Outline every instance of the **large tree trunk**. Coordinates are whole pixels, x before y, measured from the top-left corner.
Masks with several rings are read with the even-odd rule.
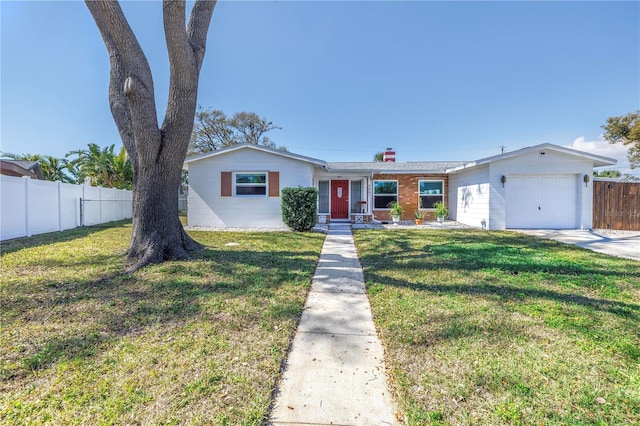
[[[93,17],[105,43],[111,64],[109,92],[110,107],[124,145],[133,163],[133,231],[128,256],[133,262],[129,270],[133,271],[149,263],[155,263],[170,259],[185,259],[190,257],[188,252],[202,247],[187,235],[179,221],[177,195],[181,177],[181,172],[193,126],[197,102],[198,79],[204,56],[208,28],[216,2],[211,0],[196,0],[187,27],[184,1],[167,0],[163,1],[163,17],[170,67],[169,95],[164,123],[158,127],[152,75],[146,58],[118,3],[106,0],[86,0],[87,6]]]
[[[133,263],[129,271],[135,270],[149,263],[158,263],[168,259],[190,259],[189,251],[200,249],[201,245],[193,240],[185,231],[178,217],[178,201],[177,192],[180,181],[180,174],[176,180],[175,173],[170,174],[164,169],[156,165],[138,175],[138,182],[134,189],[134,199],[133,232],[128,254]]]

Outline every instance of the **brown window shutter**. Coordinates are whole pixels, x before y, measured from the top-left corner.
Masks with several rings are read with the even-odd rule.
[[[232,195],[232,172],[221,172],[221,196],[224,197],[231,197]]]
[[[276,172],[269,172],[268,182],[269,186],[269,188],[268,193],[269,197],[278,197],[280,196],[279,189],[280,191],[279,176],[279,172],[275,171]]]

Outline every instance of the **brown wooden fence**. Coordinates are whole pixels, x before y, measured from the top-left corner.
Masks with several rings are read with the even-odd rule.
[[[640,230],[640,183],[601,181],[593,181],[594,192],[593,203],[593,228],[600,229],[633,230]]]

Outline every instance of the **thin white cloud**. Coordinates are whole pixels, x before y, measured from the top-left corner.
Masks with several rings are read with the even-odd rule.
[[[629,164],[627,157],[628,147],[620,143],[612,144],[604,140],[592,141],[587,141],[585,137],[582,136],[575,139],[569,147],[578,150],[587,152],[593,154],[615,159],[617,160],[617,164],[613,166],[605,167],[610,169],[613,168],[625,173],[630,171]]]

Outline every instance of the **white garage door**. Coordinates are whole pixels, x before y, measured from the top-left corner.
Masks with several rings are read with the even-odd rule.
[[[506,228],[512,228],[571,229],[576,228],[577,180],[576,175],[508,175],[505,186],[506,198]]]

